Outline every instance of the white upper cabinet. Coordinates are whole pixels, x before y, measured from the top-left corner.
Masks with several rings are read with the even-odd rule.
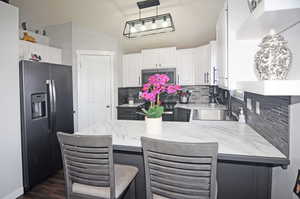
[[[243,0],[229,0],[225,2],[225,5],[220,14],[216,27],[216,48],[217,60],[216,64],[218,73],[218,85],[229,90],[233,90],[237,89],[237,82],[244,81],[257,81],[257,76],[255,71],[254,62],[254,58],[256,53],[259,49],[259,44],[261,43],[262,37],[255,39],[251,39],[243,40],[238,37],[238,31],[241,26],[245,21],[249,15],[248,1]]]
[[[216,29],[216,61],[217,71],[218,81],[218,85],[223,88],[228,88],[228,68],[227,64],[228,52],[227,53],[228,47],[228,14],[227,5],[225,2],[225,5],[223,9],[222,9],[217,22]]]
[[[163,48],[158,51],[160,51],[159,62],[159,67],[162,68],[175,68],[176,66],[176,48],[174,47],[170,48]]]
[[[181,50],[177,50],[177,79],[176,83],[180,85],[195,85],[195,71],[196,65],[194,61],[194,49],[185,49]]]
[[[57,48],[50,47],[48,46],[30,42],[24,41],[20,40],[22,41],[19,41],[19,59],[22,60],[30,60],[33,54],[35,54],[39,56],[41,56],[41,62],[51,63],[58,64],[62,64],[62,50]]]
[[[145,69],[164,68],[175,68],[176,66],[176,50],[175,46],[170,48],[150,49],[142,50],[142,68]]]
[[[153,49],[143,50],[141,54],[128,54],[123,56],[123,87],[141,87],[141,74],[143,69],[176,68],[176,83],[180,85],[214,85],[216,76],[214,72],[216,65],[216,42],[212,41],[210,44],[196,48],[190,49],[186,49],[176,50],[176,48],[171,48]]]
[[[195,70],[195,84],[200,85],[209,85],[210,83],[210,72],[211,74],[210,67],[210,60],[209,58],[210,54],[209,49],[210,51],[210,46],[208,45],[204,45],[206,46],[202,46],[195,49],[194,60],[196,69]]]
[[[140,54],[136,53],[138,54],[133,54],[123,55],[123,87],[140,87],[141,85],[141,54]]]
[[[142,53],[142,66],[141,64],[142,69],[151,69],[156,68],[158,67],[159,59],[159,51],[151,49],[152,50],[143,50]]]
[[[195,84],[200,85],[215,85],[216,81],[216,73],[215,75],[216,67],[216,57],[215,53],[216,47],[216,42],[212,40],[209,45],[201,46],[197,48],[195,48],[194,58],[195,66]]]

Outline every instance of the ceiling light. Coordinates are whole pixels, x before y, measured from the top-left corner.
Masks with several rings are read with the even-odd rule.
[[[145,23],[146,22],[142,21],[142,24],[140,28],[141,31],[145,31],[147,29],[145,25]]]
[[[154,29],[158,28],[157,27],[157,25],[155,19],[153,19],[152,22],[151,28]]]
[[[130,29],[131,34],[132,33],[136,33],[137,31],[137,29],[135,27],[135,23],[132,23],[132,25]]]
[[[168,25],[167,18],[165,17],[163,18],[162,27],[164,27],[164,28],[168,27]]]
[[[138,2],[139,8],[140,8],[139,13],[139,18],[134,20],[127,21],[125,24],[125,29],[124,27],[123,35],[128,38],[134,38],[151,35],[175,31],[175,28],[174,23],[172,17],[170,13],[159,15],[158,14],[158,10],[159,0],[147,0],[142,2]],[[147,8],[150,7],[154,7],[152,6],[157,6],[156,10],[156,14],[157,15],[144,18],[141,18],[141,9]]]

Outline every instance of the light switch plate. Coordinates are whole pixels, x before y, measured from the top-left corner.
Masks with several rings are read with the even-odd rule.
[[[247,109],[251,111],[252,111],[252,99],[248,98],[247,99]]]
[[[261,114],[260,107],[260,102],[258,101],[256,101],[256,114],[260,115]]]

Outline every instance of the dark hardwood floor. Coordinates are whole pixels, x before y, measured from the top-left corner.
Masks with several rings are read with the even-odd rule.
[[[64,178],[62,170],[55,175],[49,178],[48,180],[41,184],[34,187],[31,191],[20,197],[17,199],[65,199],[65,195],[64,188],[65,190],[64,183]]]

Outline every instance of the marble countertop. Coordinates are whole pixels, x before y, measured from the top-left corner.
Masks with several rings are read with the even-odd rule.
[[[186,104],[178,104],[180,103],[176,104],[175,108],[193,109],[212,110],[227,110],[227,107],[223,105],[217,105],[219,104],[214,105],[206,104],[196,104],[192,103]]]
[[[261,157],[265,159],[272,158],[287,159],[285,155],[281,153],[278,149],[271,144],[250,127],[246,124],[242,124],[234,121],[194,121],[190,123],[170,122],[162,122],[162,132],[157,134],[149,134],[146,130],[146,126],[144,121],[111,121],[104,124],[98,124],[80,131],[76,134],[87,135],[113,135],[113,145],[127,147],[141,147],[140,137],[144,136],[164,140],[173,141],[199,143],[206,142],[217,142],[219,145],[219,154],[228,155],[246,156],[257,157]]]

